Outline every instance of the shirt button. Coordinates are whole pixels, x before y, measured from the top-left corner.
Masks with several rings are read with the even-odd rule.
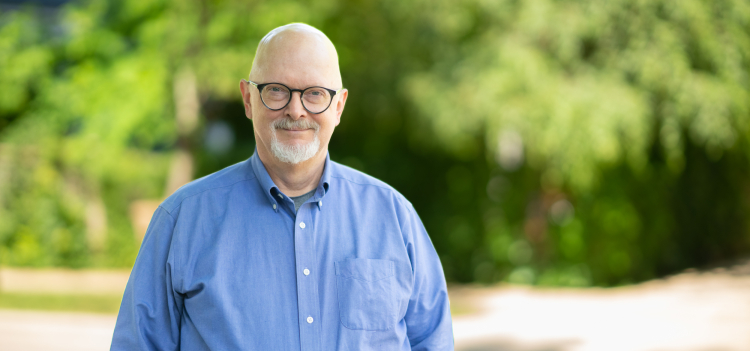
[[[309,268],[308,270],[307,268],[303,270],[304,275],[306,275],[306,276],[310,274]]]
[[[313,323],[313,318],[310,316],[308,316],[307,319],[306,319],[308,323]]]
[[[322,206],[322,200],[321,200],[318,202],[319,206],[323,207]]]
[[[275,205],[277,204],[272,204],[273,209],[275,210],[277,206]]]
[[[278,194],[278,197],[282,199],[283,199],[283,195],[282,194]]]
[[[306,225],[305,224],[304,222],[300,222],[299,227],[300,225],[300,228],[304,229]]]

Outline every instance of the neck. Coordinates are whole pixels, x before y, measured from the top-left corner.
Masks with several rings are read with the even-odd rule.
[[[326,157],[327,153],[325,149],[321,149],[318,153],[309,160],[295,164],[291,164],[280,161],[267,150],[259,146],[257,149],[259,157],[271,179],[281,192],[288,196],[293,197],[305,194],[313,190],[318,186],[324,170]]]

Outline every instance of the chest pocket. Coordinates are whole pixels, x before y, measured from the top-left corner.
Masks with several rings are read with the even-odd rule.
[[[397,302],[394,291],[394,263],[388,260],[372,259],[347,259],[347,260],[335,262],[335,267],[337,286],[337,293],[341,322],[344,327],[355,330],[384,331],[392,329],[395,324],[396,306]]]

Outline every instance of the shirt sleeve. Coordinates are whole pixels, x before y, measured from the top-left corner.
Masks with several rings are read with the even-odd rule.
[[[149,225],[126,287],[116,323],[111,346],[111,351],[128,350],[179,350],[180,330],[180,321],[183,305],[183,298],[172,289],[172,281],[175,267],[174,258],[171,252],[171,246],[175,220],[161,205],[155,212]]]
[[[452,323],[446,283],[440,260],[422,223],[412,206],[409,206],[409,214],[404,224],[404,230],[408,231],[412,239],[407,245],[407,249],[412,266],[413,274],[413,288],[404,319],[407,326],[407,335],[413,350],[454,350]]]

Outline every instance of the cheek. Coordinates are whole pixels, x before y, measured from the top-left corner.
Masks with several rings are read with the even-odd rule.
[[[321,128],[321,132],[326,131],[328,131],[333,128],[334,124],[334,120],[330,116],[326,114],[326,116],[324,116],[318,115],[314,117],[314,121],[319,124]]]
[[[271,133],[269,129],[271,124],[271,121],[268,116],[267,116],[262,113],[258,113],[254,112],[252,122],[255,133],[263,136],[267,136]]]
[[[261,127],[265,126],[267,128],[268,126],[274,119],[273,111],[268,111],[264,106],[260,106],[255,105],[252,110],[254,123]]]
[[[330,116],[323,121],[319,121],[320,126],[321,124],[320,135],[319,133],[320,138],[326,141],[330,140],[336,126],[336,121],[335,116]]]

